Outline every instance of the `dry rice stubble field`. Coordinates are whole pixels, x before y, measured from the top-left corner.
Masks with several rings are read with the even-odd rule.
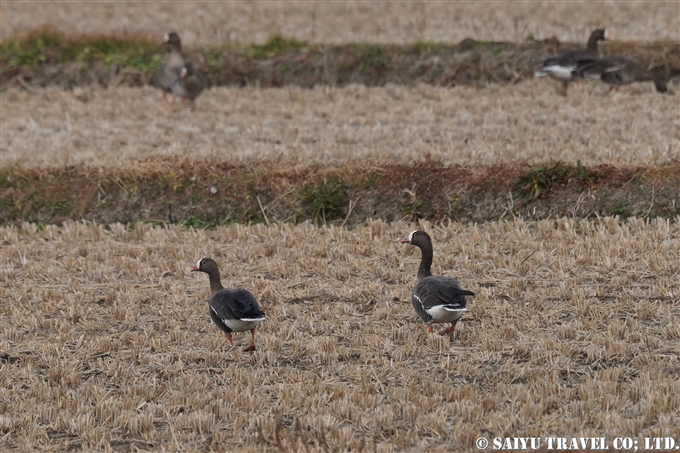
[[[72,92],[46,88],[29,92],[12,89],[0,94],[0,109],[3,113],[1,151],[3,165],[44,166],[63,166],[83,164],[100,168],[134,168],[139,160],[176,157],[257,164],[263,160],[328,164],[365,160],[387,163],[408,163],[429,157],[447,164],[487,164],[565,161],[574,164],[579,160],[586,165],[657,165],[680,159],[680,115],[674,95],[658,95],[650,82],[624,88],[620,94],[608,95],[606,86],[593,82],[574,88],[567,99],[559,95],[556,81],[536,80],[513,86],[465,87],[444,88],[431,86],[368,88],[364,86],[266,89],[219,88],[208,90],[199,100],[195,113],[161,100],[158,91],[150,88],[80,89]]]
[[[643,2],[617,1],[564,2],[560,1],[448,1],[444,2],[398,1],[318,1],[156,2],[116,2],[78,3],[58,1],[29,2],[21,1],[5,1],[0,4],[0,39],[4,39],[46,26],[76,36],[83,34],[103,34],[120,37],[139,35],[156,38],[172,29],[178,31],[189,46],[195,46],[237,41],[251,43],[262,43],[275,33],[299,40],[327,44],[366,42],[396,44],[423,41],[458,42],[466,38],[521,42],[531,36],[541,39],[555,35],[562,41],[583,42],[592,29],[605,27],[616,39],[644,41],[680,39],[680,18],[676,2],[647,0]]]
[[[2,248],[0,326],[0,449],[61,450],[81,448],[106,451],[158,450],[267,451],[405,450],[470,451],[477,436],[634,436],[680,436],[680,308],[680,223],[655,219],[576,221],[565,218],[534,223],[519,221],[473,225],[420,223],[435,240],[435,272],[458,277],[465,288],[477,292],[453,339],[427,335],[408,302],[419,258],[418,250],[397,242],[414,225],[375,221],[353,229],[289,224],[221,227],[215,230],[185,230],[175,226],[67,224],[39,229],[33,224],[0,229]],[[250,288],[269,314],[258,335],[258,352],[242,354],[247,335],[236,336],[237,349],[231,349],[223,334],[211,323],[207,311],[208,277],[188,272],[199,256],[213,256],[221,266],[224,284]]]

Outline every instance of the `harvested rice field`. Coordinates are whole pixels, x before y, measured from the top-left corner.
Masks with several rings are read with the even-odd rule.
[[[33,2],[5,1],[0,4],[0,40],[45,27],[75,35],[92,34],[123,37],[140,35],[157,39],[171,28],[180,31],[188,44],[194,46],[236,41],[250,43],[263,43],[272,35],[278,33],[290,38],[324,44],[359,42],[398,44],[422,41],[458,42],[466,38],[520,42],[532,36],[539,39],[557,36],[561,41],[582,42],[593,28],[606,27],[617,40],[629,41],[680,40],[680,16],[677,3],[672,1],[594,1],[590,2],[524,1],[441,1],[435,2],[401,1],[396,2],[340,1],[316,1],[226,2],[98,2],[85,8],[78,3],[56,1],[40,2],[39,7]]]
[[[0,108],[3,113],[2,164],[30,167],[79,165],[126,168],[140,160],[174,158],[203,159],[249,164],[267,160],[281,163],[334,164],[357,160],[402,164],[430,158],[448,164],[542,163],[552,161],[581,162],[585,165],[657,165],[680,159],[680,113],[674,96],[656,94],[652,83],[633,85],[611,95],[603,84],[583,83],[566,98],[561,96],[556,81],[540,79],[511,86],[491,86],[482,90],[470,87],[395,86],[369,88],[357,85],[342,88],[320,87],[308,91],[294,86],[279,89],[235,88],[213,88],[199,98],[196,112],[161,100],[157,90],[128,88],[109,89],[89,88],[66,91],[53,88],[24,91],[10,89],[0,95]]]
[[[552,2],[340,2],[0,2],[0,245],[0,451],[456,452],[477,451],[477,438],[598,437],[613,451],[615,438],[672,438],[680,446],[680,112],[677,105],[680,18],[677,1]],[[660,71],[669,84],[669,94],[658,94],[651,83],[632,84],[615,93],[594,80],[570,87],[566,98],[555,80],[531,79],[537,63],[567,47],[582,45],[592,30],[603,26],[615,41],[603,53],[625,53]],[[430,335],[409,301],[421,253],[398,241],[416,227],[429,232],[434,240],[434,273],[458,278],[463,288],[476,293],[452,336]],[[268,316],[256,333],[257,351],[244,352],[250,333],[234,334],[235,347],[209,318],[209,277],[189,270],[202,256],[215,258],[226,286],[250,289]],[[180,33],[188,59],[218,82],[201,94],[195,111],[162,100],[159,91],[145,85],[168,55],[159,40],[171,29]]]
[[[680,227],[676,221],[604,218],[598,221],[561,219],[537,222],[491,222],[479,225],[369,222],[352,230],[307,224],[237,225],[206,230],[114,224],[109,226],[70,222],[60,226],[0,227],[3,257],[0,272],[0,450],[25,451],[473,451],[478,436],[605,436],[610,447],[615,436],[680,438],[680,283]],[[416,226],[432,233],[435,248],[434,273],[457,277],[465,288],[477,292],[452,338],[428,335],[408,302],[420,256],[417,249],[397,241]],[[257,335],[258,352],[241,353],[249,337],[239,334],[233,349],[207,315],[208,279],[188,271],[200,256],[213,256],[221,267],[224,284],[251,289],[268,315]]]

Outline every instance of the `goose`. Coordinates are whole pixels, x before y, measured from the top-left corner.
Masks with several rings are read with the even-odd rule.
[[[598,46],[598,41],[607,40],[605,29],[597,29],[592,32],[589,39],[585,50],[581,49],[568,51],[543,61],[541,69],[535,73],[535,77],[549,76],[562,82],[564,90],[565,96],[570,82],[579,79],[573,70],[578,66],[585,63],[594,61],[600,57]]]
[[[618,55],[614,55],[589,62],[584,62],[574,69],[575,77],[588,77],[598,79],[610,86],[610,90],[617,89],[621,86],[636,82],[653,81],[657,91],[664,94],[667,90],[666,82],[658,71],[653,69],[644,69],[638,61],[630,57]]]
[[[151,80],[151,84],[160,88],[163,92],[163,100],[167,95],[172,93],[172,86],[178,78],[182,68],[186,63],[182,54],[182,48],[180,39],[177,33],[171,32],[165,35],[164,43],[171,47],[171,54],[161,70],[154,74]]]
[[[186,63],[181,69],[177,78],[171,87],[172,94],[184,100],[188,100],[191,106],[192,110],[195,108],[195,100],[207,85],[207,79],[203,73],[195,69],[191,63]]]
[[[439,335],[445,335],[454,332],[455,326],[466,309],[466,296],[475,296],[473,292],[461,289],[459,282],[453,278],[442,276],[432,276],[431,269],[433,254],[432,242],[429,235],[423,231],[413,230],[408,236],[401,239],[401,243],[407,243],[421,249],[421,260],[417,274],[417,282],[412,294],[411,301],[416,312],[428,328],[428,333],[433,333],[433,324],[451,323],[450,326],[440,331]]]
[[[261,309],[257,301],[251,293],[244,289],[225,289],[221,283],[217,264],[212,258],[201,258],[191,270],[208,274],[212,296],[209,301],[209,310],[212,321],[224,332],[233,347],[232,332],[244,332],[250,330],[252,337],[251,342],[244,352],[255,351],[255,334],[257,325],[266,319],[265,313]]]

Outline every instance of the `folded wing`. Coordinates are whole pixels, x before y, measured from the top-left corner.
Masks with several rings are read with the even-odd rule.
[[[431,276],[419,280],[412,294],[412,302],[415,310],[424,322],[428,323],[433,320],[432,314],[444,311],[464,311],[466,308],[466,300],[465,296],[475,296],[473,292],[461,289],[458,281],[450,277],[438,276]]]

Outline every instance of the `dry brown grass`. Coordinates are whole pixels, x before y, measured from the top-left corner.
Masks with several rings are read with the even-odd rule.
[[[415,225],[375,222],[350,230],[334,227],[320,229],[310,225],[232,226],[206,232],[138,224],[133,228],[71,223],[38,231],[35,225],[1,229],[0,311],[0,450],[44,450],[263,451],[403,451],[470,451],[477,436],[608,436],[680,436],[680,285],[680,222],[630,220],[626,225],[612,218],[597,221],[502,222],[479,225],[419,225],[432,233],[435,243],[435,272],[458,277],[465,287],[477,293],[453,339],[427,335],[408,302],[419,257],[417,250],[396,241]],[[269,317],[260,330],[257,353],[245,354],[231,348],[207,314],[208,278],[188,272],[199,256],[213,256],[221,266],[225,284],[249,288],[258,297]]]
[[[304,2],[277,1],[269,2],[176,2],[160,4],[156,2],[100,2],[96,3],[3,1],[0,5],[2,23],[0,38],[4,39],[46,26],[71,34],[143,35],[158,39],[171,28],[178,31],[189,46],[196,46],[234,41],[263,43],[275,32],[300,40],[327,44],[352,42],[409,43],[419,41],[459,42],[464,39],[522,41],[532,35],[541,39],[555,35],[562,41],[583,42],[593,28],[606,27],[618,40],[680,40],[680,19],[677,3],[672,1],[542,2],[531,1],[427,2],[414,1],[394,2],[316,1]]]
[[[309,91],[291,86],[281,89],[211,89],[198,99],[197,111],[182,110],[162,101],[156,89],[82,89],[72,93],[52,88],[30,92],[11,90],[0,94],[3,130],[0,146],[3,164],[58,166],[83,163],[97,167],[121,166],[154,156],[185,156],[192,159],[210,158],[219,161],[251,163],[266,159],[329,164],[357,159],[403,163],[430,157],[451,164],[564,161],[588,164],[654,165],[680,158],[680,113],[674,96],[658,95],[651,83],[633,85],[610,97],[605,86],[594,82],[575,88],[567,99],[559,95],[557,82],[540,79],[513,86],[493,86],[480,90],[468,87],[443,88],[430,86],[370,88],[355,85],[343,88],[320,87]]]

